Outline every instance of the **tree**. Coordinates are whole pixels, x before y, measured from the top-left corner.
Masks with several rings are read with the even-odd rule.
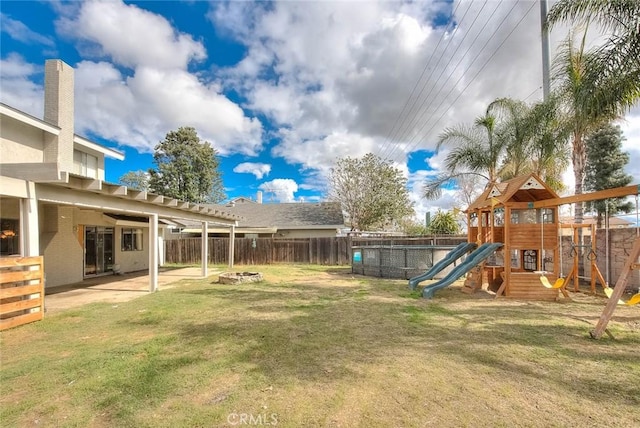
[[[218,203],[226,198],[222,183],[221,174],[218,169],[219,164],[216,151],[211,147],[210,143],[201,141],[193,127],[182,127],[175,131],[170,131],[166,136],[155,148],[154,159],[157,169],[149,169],[150,176],[149,187],[152,192],[193,203]]]
[[[477,175],[470,175],[459,176],[456,180],[457,188],[454,197],[458,206],[465,208],[469,206],[479,197],[483,190],[484,184],[482,178]]]
[[[340,203],[351,224],[351,230],[371,230],[371,228],[385,228],[395,222],[399,222],[407,216],[414,214],[413,204],[410,200],[408,191],[406,187],[407,180],[397,168],[393,167],[391,163],[370,153],[361,158],[353,158],[347,157],[338,160],[335,167],[331,169],[329,185],[329,198]]]
[[[530,107],[527,114],[524,118],[526,131],[529,140],[530,171],[535,173],[543,179],[547,185],[556,191],[561,191],[566,189],[561,176],[568,166],[571,153],[568,142],[570,132],[567,126],[563,123],[559,114],[559,100],[554,94],[547,100],[536,103]]]
[[[448,212],[439,211],[435,214],[427,228],[428,233],[433,234],[460,234],[460,227],[457,221],[455,213],[450,211]]]
[[[585,52],[585,33],[578,48],[575,48],[572,35],[567,39],[554,63],[554,73],[553,78],[559,85],[556,93],[559,98],[562,119],[570,131],[571,137],[572,159],[575,182],[575,195],[582,194],[585,176],[586,158],[585,137],[596,130],[602,125],[619,117],[616,112],[594,97],[596,90],[597,84],[592,73],[587,72],[593,62],[592,54]],[[583,215],[583,203],[575,203],[575,223],[582,223]]]
[[[552,7],[547,16],[547,22],[550,28],[561,22],[568,22],[582,24],[597,23],[611,34],[604,44],[586,53],[584,36],[578,50],[573,47],[572,35],[568,38],[554,66],[554,78],[560,82],[559,94],[564,100],[565,113],[571,125],[572,137],[572,157],[575,180],[575,194],[582,194],[585,175],[586,153],[584,138],[602,125],[624,114],[640,97],[640,2],[633,0],[561,0]],[[583,214],[581,203],[576,203],[575,222],[581,222]]]
[[[504,147],[505,152],[509,155],[502,157],[499,170],[500,179],[510,179],[528,172],[531,168],[530,153],[528,142],[529,138],[527,123],[525,119],[529,113],[529,107],[522,101],[516,100],[509,98],[499,98],[492,102],[487,109],[487,113],[493,116],[496,120],[495,139],[501,142],[495,146]]]
[[[559,0],[550,10],[547,16],[547,25],[552,27],[562,22],[568,22],[585,25],[595,23],[610,35],[605,42],[591,51],[586,70],[589,76],[589,80],[594,82],[592,97],[597,110],[609,110],[613,115],[617,115],[634,105],[640,97],[640,2],[636,0]]]
[[[442,186],[462,176],[471,175],[477,175],[484,178],[488,183],[496,183],[498,178],[500,162],[506,148],[501,140],[495,139],[495,117],[488,113],[475,119],[473,127],[461,125],[454,127],[447,128],[440,134],[436,150],[437,152],[444,144],[454,146],[445,160],[446,171],[426,183],[423,189],[423,196],[428,199],[438,199],[442,193]]]
[[[149,189],[149,173],[141,170],[135,171],[130,171],[123,175],[119,179],[119,183],[130,188],[135,190],[146,191]]]
[[[424,222],[420,222],[413,218],[407,218],[402,220],[399,224],[399,228],[405,236],[422,236],[428,234],[427,229]]]
[[[625,173],[624,168],[629,161],[629,154],[622,151],[622,143],[624,139],[622,131],[618,125],[607,124],[596,131],[586,139],[587,157],[585,189],[591,191],[602,190],[629,185],[632,181],[632,176]],[[591,202],[586,206],[597,211],[597,222],[599,229],[602,225],[602,217],[607,210],[610,215],[622,212],[629,213],[633,208],[633,204],[624,198],[612,198],[606,200]]]

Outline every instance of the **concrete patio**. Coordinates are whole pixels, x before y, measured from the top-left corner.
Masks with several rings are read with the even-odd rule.
[[[45,290],[45,313],[53,313],[95,302],[119,303],[131,300],[149,293],[149,276],[147,270],[120,275],[110,275],[91,278],[78,283],[61,286]],[[188,267],[186,268],[160,268],[158,275],[158,291],[173,287],[173,284],[183,279],[202,279],[201,267]],[[209,270],[209,277],[216,276],[222,272]]]

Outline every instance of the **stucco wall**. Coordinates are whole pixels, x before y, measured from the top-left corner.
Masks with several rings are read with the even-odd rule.
[[[84,255],[82,247],[77,237],[77,233],[74,229],[74,208],[51,205],[47,205],[40,209],[40,217],[41,227],[40,242],[41,252],[44,256],[44,260],[46,287],[52,287],[79,282],[83,280],[83,259]]]
[[[18,121],[7,116],[3,116],[1,125],[0,142],[2,149],[2,163],[34,163],[43,162],[44,157],[43,150],[44,132],[36,128]]]
[[[143,236],[143,243],[142,241],[143,251],[122,251],[122,227],[116,227],[115,246],[115,263],[119,265],[121,273],[133,272],[148,269],[149,263],[149,228],[142,228]]]

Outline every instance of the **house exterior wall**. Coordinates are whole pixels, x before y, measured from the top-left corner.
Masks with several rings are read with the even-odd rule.
[[[33,127],[9,117],[3,116],[1,125],[0,140],[2,150],[1,163],[36,163],[43,162],[44,136],[44,131]]]
[[[81,210],[75,207],[75,225],[79,227],[90,226],[99,226],[114,227],[114,265],[118,265],[120,273],[125,273],[148,269],[149,252],[148,243],[149,228],[142,225],[138,226],[117,226],[115,220],[105,216],[102,212],[96,211]],[[143,240],[143,249],[139,251],[122,251],[122,228],[142,228]]]
[[[44,254],[45,266],[45,284],[46,288],[83,281],[84,250],[78,239],[77,230],[73,230],[76,223],[74,219],[74,207],[49,205],[40,206],[40,254]]]
[[[115,228],[115,263],[119,265],[121,273],[133,272],[148,269],[149,267],[149,228],[142,228],[143,239],[141,251],[122,251],[122,231],[123,227],[119,226]]]
[[[40,252],[45,258],[45,266],[46,288],[80,282],[84,279],[84,227],[89,226],[102,226],[114,228],[114,265],[118,265],[120,272],[125,273],[149,269],[149,229],[141,226],[143,238],[143,249],[139,251],[122,251],[122,229],[131,226],[117,226],[100,212],[83,210],[73,207],[59,206],[46,204],[40,206]]]
[[[97,161],[97,166],[96,164],[97,172],[97,179],[104,181],[105,179],[105,154],[79,145],[75,145],[74,150],[96,157]]]

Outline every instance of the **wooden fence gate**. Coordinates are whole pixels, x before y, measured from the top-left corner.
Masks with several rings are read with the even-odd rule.
[[[44,313],[44,279],[43,256],[18,258],[14,257],[0,258],[0,331],[43,319]]]

